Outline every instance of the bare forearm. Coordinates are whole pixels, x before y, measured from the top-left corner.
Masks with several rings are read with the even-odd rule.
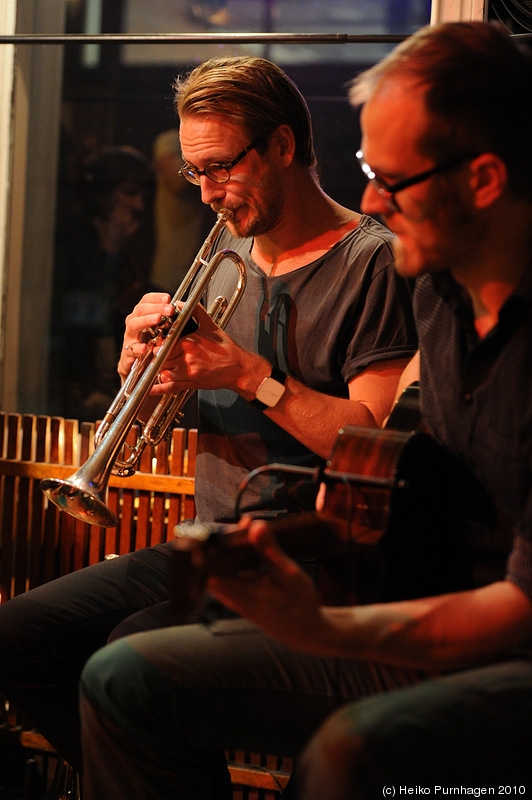
[[[315,639],[316,652],[346,658],[364,658],[416,669],[439,670],[463,668],[492,660],[527,640],[531,634],[532,614],[530,603],[515,586],[507,582],[500,582],[482,589],[425,599],[361,607],[320,609],[320,626]]]
[[[374,427],[378,424],[370,409],[360,401],[329,396],[312,390],[291,378],[287,378],[285,393],[276,407],[263,412],[295,438],[311,450],[324,458],[328,457],[337,438],[339,429],[346,425],[353,425]]]
[[[505,580],[474,590],[413,600],[342,608],[322,606],[313,581],[281,549],[275,538],[272,524],[256,520],[249,523],[247,538],[256,547],[264,564],[263,571],[253,576],[219,576],[212,579],[210,589],[227,605],[241,615],[252,620],[268,634],[295,649],[315,655],[379,661],[389,664],[431,671],[456,669],[489,662],[532,640],[532,602],[515,584]]]
[[[290,376],[286,378],[284,395],[276,406],[263,412],[293,436],[314,452],[325,458],[329,456],[341,428],[349,425],[369,427],[381,427],[393,404],[398,383],[407,360],[397,359],[373,364],[353,379],[348,386],[349,398],[336,397],[321,393],[304,385]],[[248,385],[240,392],[249,400],[250,389]]]

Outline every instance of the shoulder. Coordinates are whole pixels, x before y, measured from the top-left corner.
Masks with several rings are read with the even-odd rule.
[[[387,271],[393,269],[394,259],[393,246],[394,234],[383,225],[370,217],[363,214],[357,227],[344,236],[330,252],[329,255],[332,261],[336,261],[337,258],[355,267],[358,274],[375,277],[382,270]]]
[[[398,279],[394,266],[394,258],[393,245],[394,236],[386,227],[370,217],[363,214],[357,227],[345,235],[332,249],[324,259],[328,266],[328,270],[335,272],[335,280],[343,280],[350,284],[354,283],[359,286],[368,289],[373,283],[390,282],[394,284]]]
[[[382,248],[393,256],[393,243],[395,236],[392,231],[376,220],[366,215],[362,215],[358,225],[353,232],[360,240],[368,246],[376,248]]]

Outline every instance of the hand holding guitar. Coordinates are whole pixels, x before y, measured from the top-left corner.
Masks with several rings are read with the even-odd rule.
[[[320,629],[325,628],[325,620],[322,612],[320,599],[313,583],[306,573],[279,547],[273,534],[272,525],[262,520],[250,521],[247,531],[248,542],[256,549],[262,569],[223,575],[210,576],[207,585],[208,590],[228,607],[259,625],[266,633],[291,646],[304,650],[312,650],[314,641],[320,638]]]

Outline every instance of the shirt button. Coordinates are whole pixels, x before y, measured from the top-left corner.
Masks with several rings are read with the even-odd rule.
[[[473,398],[471,394],[470,393],[466,393],[464,397],[464,400],[467,405],[471,405],[473,401]]]

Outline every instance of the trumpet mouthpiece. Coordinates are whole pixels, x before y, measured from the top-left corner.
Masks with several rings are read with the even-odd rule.
[[[232,217],[233,216],[233,212],[229,209],[224,208],[220,208],[219,212],[218,213],[218,219],[221,221],[225,222],[229,221]]]

